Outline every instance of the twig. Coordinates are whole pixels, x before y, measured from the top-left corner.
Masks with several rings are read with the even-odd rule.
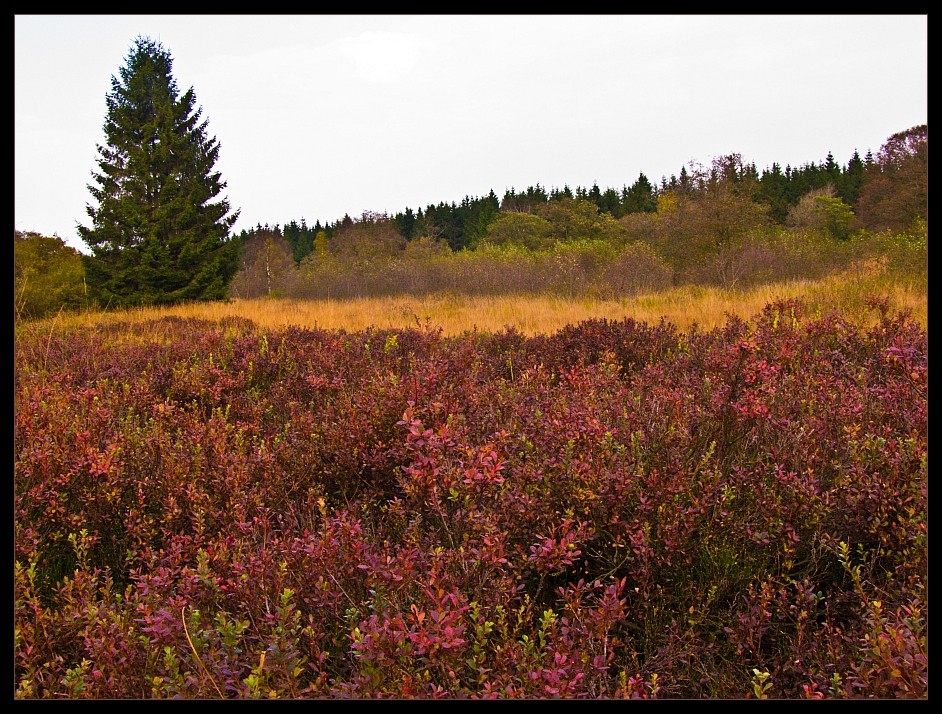
[[[331,580],[335,583],[351,604],[355,609],[358,608],[356,604],[340,583],[337,580],[332,573],[329,572],[327,573]]]
[[[199,656],[188,632],[185,620],[185,612],[186,606],[183,606],[181,613],[181,617],[186,637],[196,659],[202,670],[211,683],[214,688],[221,699],[225,698]]]

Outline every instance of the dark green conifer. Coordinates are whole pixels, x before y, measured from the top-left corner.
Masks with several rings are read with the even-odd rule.
[[[100,302],[113,305],[166,304],[191,300],[225,299],[228,285],[238,267],[238,241],[230,239],[230,230],[239,214],[231,211],[228,198],[216,199],[226,185],[215,168],[221,144],[207,135],[207,121],[201,121],[202,108],[195,108],[196,97],[192,87],[180,96],[172,71],[172,58],[160,43],[145,37],[137,37],[106,98],[105,144],[97,146],[99,172],[92,172],[95,184],[88,187],[98,205],[86,207],[93,224],[89,227],[78,225],[78,234],[93,252],[85,258],[88,288]]]

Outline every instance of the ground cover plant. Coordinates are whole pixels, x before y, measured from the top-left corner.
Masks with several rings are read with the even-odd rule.
[[[868,324],[780,299],[747,320],[731,316],[718,328],[680,330],[668,323],[594,319],[535,337],[511,329],[447,336],[435,329],[272,329],[238,318],[213,321],[177,317],[56,330],[18,329],[14,350],[14,695],[23,698],[869,698],[927,698],[927,333],[919,322],[875,299]]]

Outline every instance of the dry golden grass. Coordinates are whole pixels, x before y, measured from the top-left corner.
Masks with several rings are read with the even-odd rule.
[[[386,328],[421,327],[441,328],[445,334],[452,335],[475,329],[491,333],[510,325],[526,334],[551,333],[569,324],[592,318],[631,319],[657,324],[662,318],[686,331],[695,323],[704,330],[724,324],[729,313],[747,319],[759,313],[765,305],[778,298],[802,298],[812,311],[826,312],[837,309],[848,318],[867,325],[877,319],[874,311],[866,307],[866,297],[875,295],[887,298],[892,309],[907,309],[926,328],[928,320],[927,288],[924,282],[891,280],[880,265],[862,264],[849,271],[817,281],[806,280],[778,283],[742,290],[686,286],[657,293],[616,300],[584,298],[569,299],[540,295],[478,297],[446,294],[418,297],[406,296],[336,300],[257,299],[78,314],[57,316],[58,329],[150,320],[170,315],[216,320],[231,316],[245,317],[264,328],[299,326],[355,331],[368,327]]]

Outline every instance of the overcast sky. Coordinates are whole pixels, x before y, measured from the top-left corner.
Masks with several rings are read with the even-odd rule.
[[[105,98],[138,34],[157,39],[170,53],[179,90],[193,88],[210,132],[222,144],[217,168],[228,185],[224,194],[242,212],[234,230],[306,219],[310,225],[373,211],[390,213],[515,188],[631,185],[642,171],[655,183],[692,161],[708,164],[713,157],[735,152],[759,168],[820,162],[830,150],[841,165],[857,150],[877,152],[889,135],[927,122],[927,15],[660,15],[15,15],[15,229],[55,234],[84,251],[75,224],[90,225],[86,209],[106,112]]]

